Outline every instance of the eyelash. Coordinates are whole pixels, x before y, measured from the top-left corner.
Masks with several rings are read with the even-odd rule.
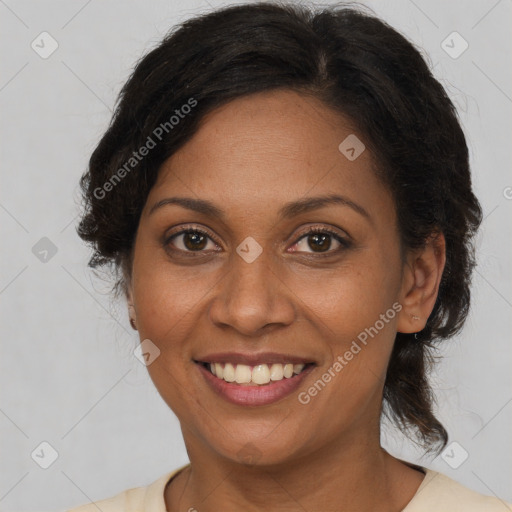
[[[301,251],[295,251],[299,254],[305,254],[319,258],[331,256],[337,254],[351,246],[351,242],[330,228],[319,226],[313,226],[306,231],[299,234],[297,239],[293,245],[297,244],[304,238],[312,234],[318,233],[323,234],[327,234],[331,236],[340,243],[340,247],[334,250],[330,250],[324,253],[304,253]],[[178,236],[188,233],[197,233],[210,238],[215,244],[219,245],[212,234],[205,230],[191,225],[192,226],[185,226],[178,231],[165,238],[164,243],[163,242],[165,248],[170,248],[171,252],[189,255],[186,257],[199,257],[204,255],[207,251],[185,251],[181,249],[176,249],[171,247],[171,241]]]

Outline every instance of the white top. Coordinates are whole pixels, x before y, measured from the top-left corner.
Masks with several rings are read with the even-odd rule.
[[[485,496],[467,488],[443,474],[425,468],[421,468],[425,473],[424,479],[411,500],[402,512],[501,512],[512,511],[512,504],[504,502],[500,498]],[[96,502],[84,505],[71,509],[65,512],[116,512],[167,512],[164,499],[164,489],[171,478],[189,465],[165,474],[148,486],[139,487],[126,490],[115,496]]]

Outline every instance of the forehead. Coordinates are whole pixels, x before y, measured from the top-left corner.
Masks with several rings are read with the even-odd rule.
[[[157,201],[172,193],[203,198],[222,206],[228,211],[230,207],[258,211],[274,203],[275,209],[285,203],[310,195],[340,194],[366,204],[369,210],[377,210],[389,199],[384,188],[372,170],[373,158],[369,151],[365,149],[363,137],[355,130],[349,119],[330,109],[317,99],[286,90],[280,90],[255,94],[233,100],[209,113],[201,120],[200,127],[191,139],[162,165],[156,182],[150,194],[150,200]]]

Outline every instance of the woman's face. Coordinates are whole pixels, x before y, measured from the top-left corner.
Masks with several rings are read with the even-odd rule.
[[[359,436],[377,435],[384,378],[395,335],[404,285],[394,204],[389,192],[371,171],[371,157],[348,122],[316,100],[288,91],[274,91],[237,99],[209,114],[193,138],[164,163],[142,213],[136,239],[129,299],[133,301],[139,333],[151,355],[148,372],[162,397],[179,418],[189,453],[206,453],[240,461],[278,463],[334,446],[349,448]],[[217,362],[222,371],[229,382],[212,374],[206,365]],[[288,364],[295,364],[294,370],[302,372],[290,377]],[[171,202],[171,198],[187,199],[188,205]]]

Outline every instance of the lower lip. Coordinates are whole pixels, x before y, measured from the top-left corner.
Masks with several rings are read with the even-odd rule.
[[[266,385],[241,385],[234,383],[229,383],[216,377],[200,363],[195,363],[205,379],[215,392],[231,403],[238,405],[252,406],[267,405],[278,401],[294,392],[300,385],[306,376],[312,370],[314,365],[310,365],[300,373],[289,378],[284,378],[279,381],[271,381]]]

